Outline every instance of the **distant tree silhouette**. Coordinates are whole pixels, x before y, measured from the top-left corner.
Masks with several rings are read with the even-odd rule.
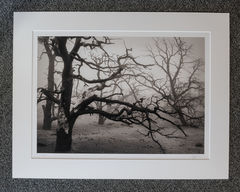
[[[50,44],[49,37],[41,37],[43,38],[39,38],[39,42],[43,44],[45,49],[45,50],[41,55],[42,57],[42,54],[46,54],[48,59],[48,65],[47,84],[47,90],[51,92],[54,91],[54,70],[55,58],[56,56]],[[44,105],[42,105],[44,115],[43,124],[43,129],[47,129],[47,130],[51,129],[51,125],[53,120],[52,116],[52,112],[54,103],[49,99],[46,99],[46,104]]]
[[[176,37],[169,40],[156,38],[152,40],[154,40],[154,46],[148,48],[151,57],[154,64],[154,69],[159,71],[159,79],[149,73],[145,73],[145,75],[141,75],[137,77],[137,81],[144,86],[149,88],[155,91],[159,98],[158,102],[158,106],[164,108],[163,110],[170,109],[167,112],[174,117],[177,117],[183,126],[189,125],[193,126],[197,122],[202,121],[204,117],[204,83],[198,79],[197,74],[201,69],[203,65],[199,58],[191,59],[190,57],[192,46],[187,44],[182,38],[176,38]]]

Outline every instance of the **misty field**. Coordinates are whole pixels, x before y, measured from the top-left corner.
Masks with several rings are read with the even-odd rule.
[[[86,115],[79,117],[76,123],[73,130],[73,140],[71,153],[139,153],[154,154],[161,153],[158,145],[152,141],[150,137],[147,137],[140,133],[144,133],[145,129],[140,126],[135,125],[133,126],[129,126],[125,124],[108,120],[107,119],[104,125],[97,125],[97,116],[92,116]],[[166,150],[165,152],[171,154],[199,154],[204,153],[204,130],[201,128],[194,128],[188,127],[184,129],[188,136],[189,137],[181,137],[181,133],[177,134],[182,138],[172,138],[158,137],[162,145]],[[55,153],[56,133],[56,125],[54,124],[52,130],[45,130],[41,129],[41,122],[38,125],[38,147],[37,149],[38,153]]]

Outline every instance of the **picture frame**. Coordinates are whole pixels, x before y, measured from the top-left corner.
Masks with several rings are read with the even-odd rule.
[[[193,13],[78,13],[66,12],[62,13],[58,12],[38,13],[14,13],[14,45],[13,104],[13,178],[72,178],[77,179],[81,178],[96,179],[224,179],[228,178],[229,118],[229,34],[229,14]],[[150,155],[100,154],[36,154],[36,108],[34,102],[36,103],[36,93],[34,90],[36,83],[36,45],[37,37],[41,35],[62,35],[60,36],[86,34],[96,35],[115,34],[113,33],[144,36],[155,34],[160,34],[168,36],[175,36],[180,33],[189,36],[204,36],[206,41],[205,49],[206,59],[206,70],[205,74],[206,84],[206,93],[205,98],[206,106],[205,130],[204,151],[204,155],[195,155],[191,154],[187,155],[165,154]],[[88,22],[84,22],[84,18],[88,18]],[[24,85],[24,93],[22,90],[22,85]],[[22,113],[22,109],[25,109],[25,113]],[[62,169],[66,170],[63,174]],[[73,18],[79,18],[77,21]]]

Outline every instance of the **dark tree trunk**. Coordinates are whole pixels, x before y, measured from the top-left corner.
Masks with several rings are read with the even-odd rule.
[[[64,111],[66,117],[69,118],[70,113],[70,109],[72,93],[73,82],[72,73],[72,65],[73,59],[70,54],[69,55],[66,46],[67,38],[63,37],[60,37],[59,39],[58,37],[59,45],[58,49],[59,48],[64,64],[64,66],[62,74],[62,89],[61,100]]]
[[[68,52],[66,46],[67,38],[65,37],[59,37],[58,39],[57,37],[58,43],[58,50],[62,59],[64,63],[64,66],[62,74],[62,87],[61,102],[61,106],[59,106],[63,108],[64,115],[66,120],[66,125],[64,126],[66,129],[63,129],[61,126],[57,132],[56,146],[55,151],[58,152],[64,152],[71,151],[72,137],[72,130],[75,120],[72,120],[70,114],[70,109],[72,94],[73,81],[72,76],[72,64],[73,60],[72,56]],[[67,129],[67,133],[65,130]]]
[[[51,120],[52,116],[51,114],[52,102],[49,100],[46,101],[46,106],[43,107],[44,117],[43,121],[43,125],[42,128],[46,130],[50,130],[51,129],[52,119]]]
[[[59,129],[57,129],[56,134],[57,135],[56,139],[56,143],[55,152],[63,153],[65,152],[69,152],[71,151],[72,139],[72,130],[76,119],[74,118],[69,118],[68,120],[64,114],[63,109],[62,112],[63,116],[61,117],[63,121],[58,120],[58,123]]]
[[[69,133],[66,133],[64,129],[62,128],[58,129],[56,135],[57,133],[56,143],[55,152],[61,152],[59,153],[67,152],[71,151],[72,137],[73,136]]]
[[[54,91],[54,64],[55,56],[52,52],[49,47],[48,40],[49,39],[45,39],[44,42],[44,46],[48,56],[49,61],[48,72],[48,90],[50,91]],[[51,112],[53,104],[53,102],[47,99],[46,104],[44,108],[44,112],[43,129],[47,130],[51,129],[52,120],[52,116]]]

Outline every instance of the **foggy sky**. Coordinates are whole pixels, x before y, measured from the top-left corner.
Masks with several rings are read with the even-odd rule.
[[[135,58],[136,56],[139,63],[148,64],[153,63],[152,59],[146,55],[150,55],[146,47],[154,46],[152,37],[109,37],[113,39],[112,42],[115,44],[107,45],[104,47],[107,50],[105,51],[119,55],[125,55],[125,46],[128,48],[133,48],[131,53]],[[192,59],[196,59],[199,58],[203,61],[205,61],[205,57],[204,54],[205,50],[204,45],[204,37],[181,37],[185,42],[192,45],[191,54]],[[43,53],[42,58],[38,60],[38,87],[46,87],[47,83],[48,61],[47,55]],[[95,71],[86,69],[83,73],[83,76],[89,79],[96,79]],[[44,50],[44,46],[39,43],[38,46],[38,58]],[[204,72],[198,74],[200,80],[204,81]],[[87,56],[85,49],[79,51],[80,55]],[[157,75],[158,77],[161,72],[152,69],[152,73]],[[74,45],[69,42],[67,46],[70,48]],[[165,40],[172,39],[172,37],[168,38],[164,37]],[[164,39],[161,36],[160,39]],[[59,66],[61,65],[63,64],[59,64]],[[60,58],[57,59],[60,60]]]

